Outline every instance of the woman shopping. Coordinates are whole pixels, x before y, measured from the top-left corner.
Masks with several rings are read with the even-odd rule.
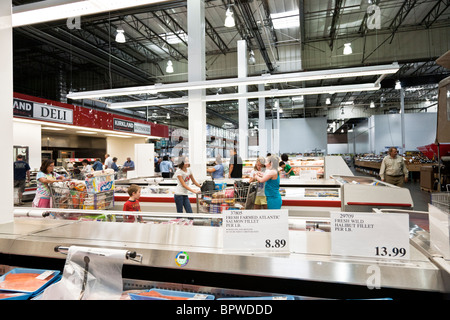
[[[266,169],[265,173],[259,172],[256,176],[256,180],[261,183],[265,183],[265,192],[267,203],[267,209],[280,209],[282,205],[282,201],[281,196],[279,190],[280,178],[278,170],[278,158],[272,155],[267,158],[265,163]]]
[[[52,207],[51,199],[51,195],[49,187],[49,184],[59,181],[68,181],[63,176],[53,172],[54,168],[54,160],[44,160],[41,166],[39,171],[36,176],[37,186],[36,194],[31,207],[48,208]]]
[[[177,171],[175,173],[174,177],[177,181],[177,185],[175,191],[174,198],[176,205],[177,213],[182,213],[184,208],[187,213],[193,213],[190,203],[188,195],[188,191],[195,193],[200,193],[200,190],[193,190],[189,185],[189,181],[192,180],[192,183],[198,187],[202,188],[194,178],[189,168],[188,158],[180,157]]]
[[[254,209],[267,209],[267,202],[265,194],[265,183],[259,182],[257,184],[257,190],[254,205]],[[265,160],[263,157],[259,157],[256,161],[254,168],[254,169],[251,173],[250,177],[249,182],[253,182],[257,181],[256,177],[259,173],[263,174],[265,170]]]

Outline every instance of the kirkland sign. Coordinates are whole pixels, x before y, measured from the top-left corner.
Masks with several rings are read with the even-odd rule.
[[[150,135],[151,133],[151,129],[150,125],[143,124],[141,123],[133,122],[125,120],[114,118],[114,130],[129,132],[134,133]]]
[[[73,124],[73,111],[69,109],[63,108],[47,105],[35,103],[28,101],[17,99],[13,99],[13,115],[16,116],[26,117],[30,118],[50,121],[63,123],[68,124]]]

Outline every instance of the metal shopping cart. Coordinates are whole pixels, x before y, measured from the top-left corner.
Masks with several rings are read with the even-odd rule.
[[[226,210],[248,210],[253,209],[257,188],[257,183],[251,183],[239,181],[236,181],[233,186],[227,187],[223,184],[216,184],[216,188],[213,190],[203,191],[197,195],[197,213],[220,213]]]
[[[50,184],[50,191],[52,198],[52,208],[69,209],[103,210],[112,208],[114,204],[114,190],[105,191],[96,193],[90,193],[85,190],[79,190],[72,188],[65,182]]]

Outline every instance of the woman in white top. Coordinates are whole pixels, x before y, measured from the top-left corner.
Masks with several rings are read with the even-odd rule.
[[[194,190],[188,186],[191,179],[193,184],[200,188],[201,187],[194,178],[189,168],[188,159],[186,158],[181,158],[179,163],[178,168],[173,177],[176,179],[177,183],[174,196],[175,204],[176,202],[177,213],[183,213],[183,206],[188,214],[193,212],[190,203],[188,196],[188,191],[195,193],[200,193],[200,190]]]

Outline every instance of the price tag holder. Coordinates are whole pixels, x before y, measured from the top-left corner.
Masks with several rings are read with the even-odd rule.
[[[227,210],[223,212],[223,220],[222,224],[223,230],[223,248],[227,250],[274,252],[289,252],[289,235],[288,210]]]
[[[353,212],[349,213],[339,212],[331,212],[331,254],[335,255],[367,257],[381,259],[397,259],[410,260],[409,232],[409,216],[405,214],[391,213],[365,213]]]

